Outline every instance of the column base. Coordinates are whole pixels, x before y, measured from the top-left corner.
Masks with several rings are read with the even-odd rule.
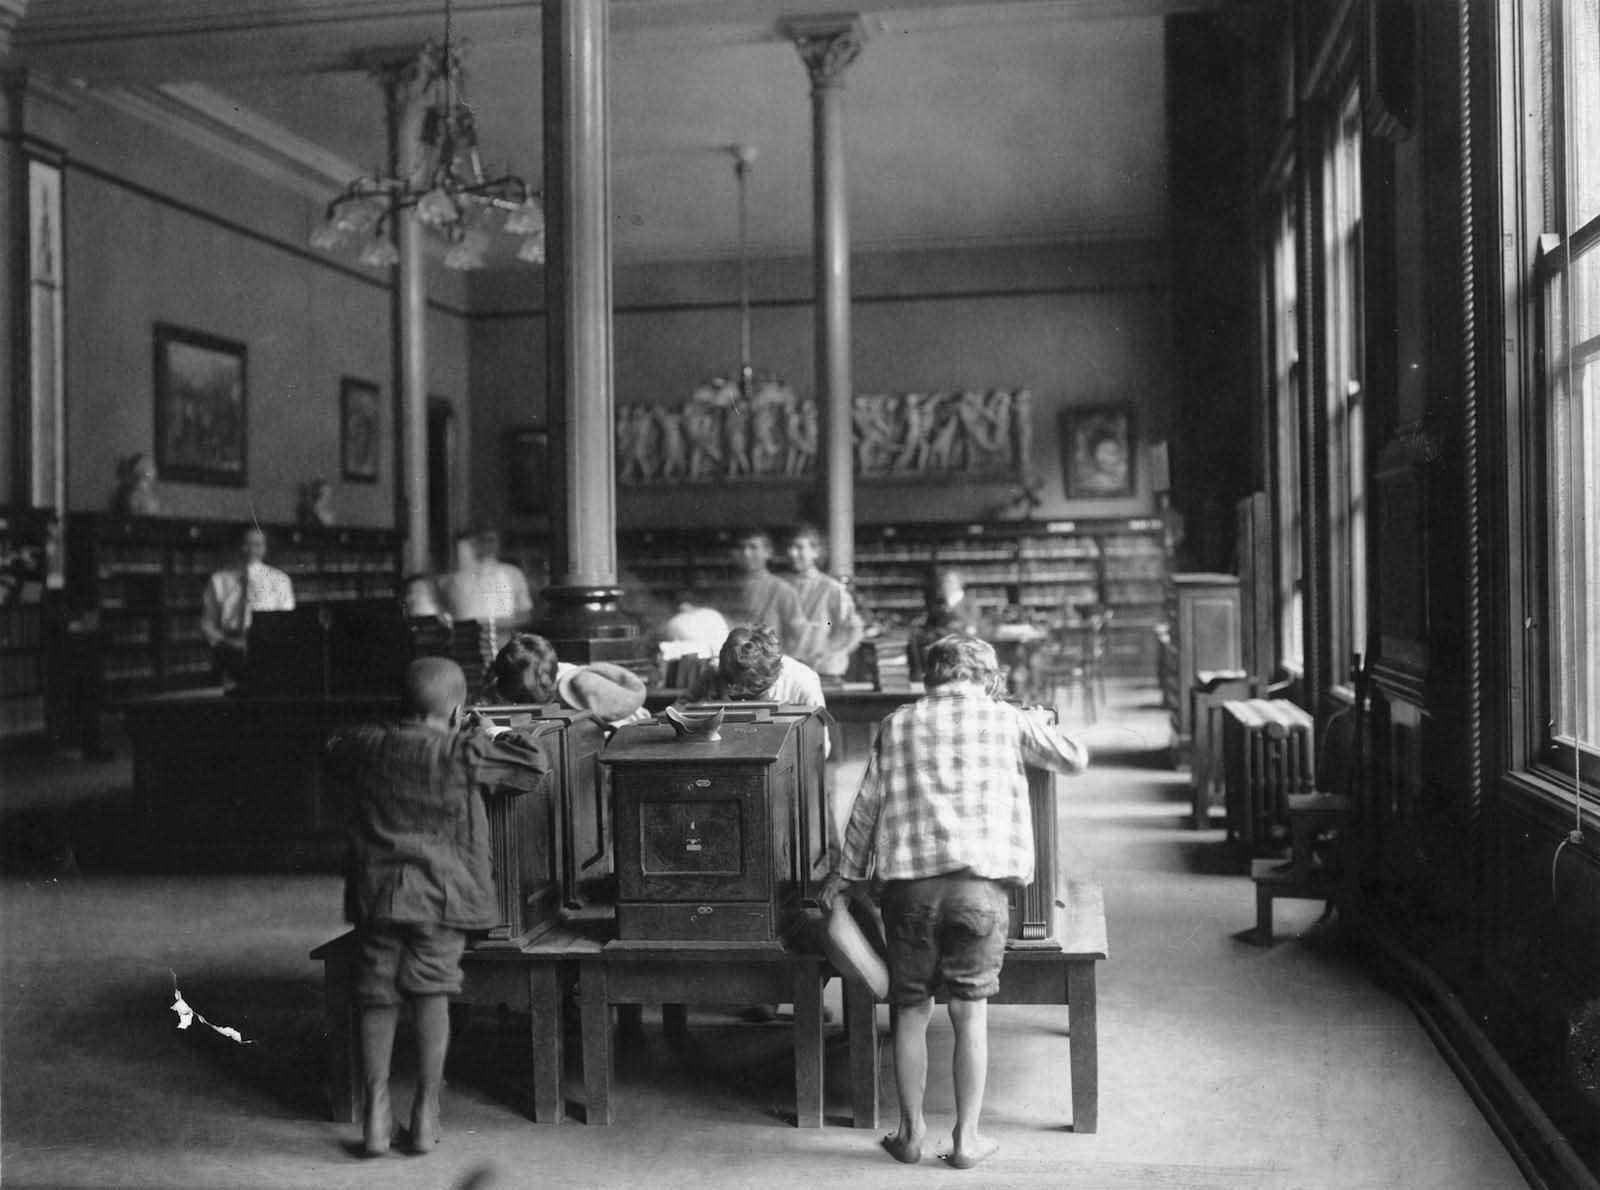
[[[645,643],[634,620],[618,609],[617,605],[624,593],[622,588],[613,586],[552,586],[542,593],[550,611],[548,616],[532,628],[549,641],[561,660],[575,664],[586,664],[597,661],[623,663],[645,661]]]

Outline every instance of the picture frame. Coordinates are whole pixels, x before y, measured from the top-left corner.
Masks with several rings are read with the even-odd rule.
[[[242,488],[248,484],[248,352],[244,343],[164,323],[154,324],[155,449],[157,467],[163,480]]]
[[[376,484],[380,478],[382,453],[382,396],[379,384],[358,378],[346,376],[340,380],[340,461],[341,479],[351,483]]]
[[[508,506],[511,513],[521,516],[539,516],[548,511],[549,430],[541,427],[521,427],[509,432],[506,438]]]
[[[1131,406],[1118,404],[1067,408],[1061,412],[1061,442],[1064,488],[1068,499],[1115,499],[1133,497],[1137,490],[1137,442],[1134,414]]]

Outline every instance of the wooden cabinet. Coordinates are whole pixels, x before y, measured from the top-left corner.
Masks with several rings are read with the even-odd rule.
[[[1178,761],[1187,762],[1193,741],[1192,702],[1190,695],[1198,673],[1240,672],[1241,658],[1239,578],[1223,574],[1173,574],[1168,585],[1166,631],[1161,641],[1163,656],[1159,667],[1164,701],[1171,715]]]
[[[791,916],[826,868],[826,800],[822,781],[824,724],[816,712],[755,710],[729,713],[716,739],[701,736],[679,741],[670,727],[648,724],[623,727],[603,752],[614,804],[618,890],[617,928],[621,939],[771,943],[782,940]]]

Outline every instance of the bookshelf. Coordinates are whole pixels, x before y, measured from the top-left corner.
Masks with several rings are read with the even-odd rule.
[[[104,656],[102,676],[106,699],[116,702],[143,695],[213,684],[212,660],[199,628],[204,588],[212,572],[235,563],[246,523],[82,514],[69,522],[69,581],[79,599],[99,609]],[[264,524],[271,548],[267,560],[291,576],[298,605],[309,605],[398,596],[401,563],[399,534],[389,530],[357,528],[314,529]]]
[[[925,522],[858,526],[853,592],[864,613],[888,632],[915,624],[923,615],[925,582],[930,566],[949,565],[962,571],[969,598],[982,608],[996,611],[1007,603],[1008,588],[1016,586],[1021,604],[1042,624],[1071,622],[1079,605],[1106,603],[1115,613],[1108,634],[1109,667],[1120,672],[1155,672],[1154,627],[1163,620],[1169,568],[1164,521],[1158,517],[972,523]],[[656,605],[670,606],[675,592],[688,588],[714,607],[729,602],[738,585],[728,559],[733,534],[723,529],[628,530],[619,534],[619,558],[624,575]],[[772,569],[782,572],[784,558],[777,552]]]
[[[46,560],[50,513],[33,510],[0,509],[0,746],[39,740],[45,735],[47,715],[46,666]]]

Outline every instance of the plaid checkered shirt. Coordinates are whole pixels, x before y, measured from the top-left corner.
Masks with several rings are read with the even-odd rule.
[[[852,809],[837,871],[847,879],[909,880],[968,869],[978,877],[1028,883],[1034,873],[1034,845],[1025,764],[1061,772],[1081,772],[1088,764],[1088,753],[1080,744],[970,683],[949,683],[887,716]]]

